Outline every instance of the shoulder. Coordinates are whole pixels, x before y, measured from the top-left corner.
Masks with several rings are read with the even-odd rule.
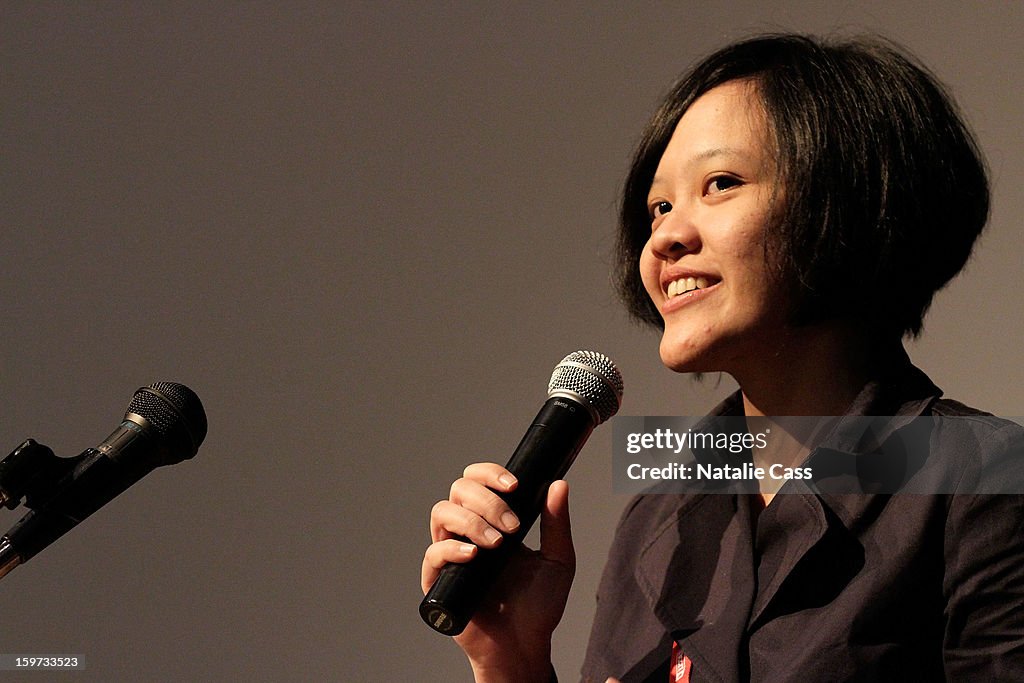
[[[1024,596],[1024,494],[1024,428],[1015,423],[974,409],[952,400],[940,401],[933,410],[942,455],[959,458],[965,466],[954,495],[949,497],[943,533],[945,617],[944,657],[947,677],[968,680],[1003,680],[1010,672],[1024,670],[1024,611],[1019,609]]]
[[[933,404],[925,417],[930,420],[932,450],[944,459],[957,461],[961,468],[961,476],[954,492],[966,494],[981,493],[1005,493],[1024,494],[1024,427],[1013,421],[985,412],[951,399],[940,399]]]

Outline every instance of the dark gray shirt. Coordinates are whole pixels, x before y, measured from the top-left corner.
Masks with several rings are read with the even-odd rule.
[[[795,480],[763,510],[758,496],[718,494],[645,494],[632,499],[620,521],[598,593],[597,612],[582,673],[583,681],[666,682],[673,640],[691,661],[690,681],[1024,681],[1024,497],[1017,495],[822,494]],[[994,458],[1019,469],[1024,451],[1024,429],[941,397],[941,391],[902,355],[865,387],[850,410],[854,415],[963,416],[933,439],[924,476],[945,477],[957,492]],[[714,415],[743,414],[738,393],[722,404]],[[840,440],[830,446],[855,452],[857,445]]]

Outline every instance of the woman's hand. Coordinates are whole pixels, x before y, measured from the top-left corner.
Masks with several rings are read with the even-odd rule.
[[[575,555],[572,543],[568,507],[568,487],[565,481],[556,481],[550,486],[541,517],[541,536],[539,552],[521,547],[513,554],[505,571],[464,631],[454,639],[468,656],[477,681],[548,681],[551,670],[550,657],[551,635],[561,618],[575,571]],[[501,534],[514,532],[520,525],[508,505],[495,493],[515,490],[517,481],[506,469],[494,463],[477,463],[467,467],[462,478],[453,483],[449,499],[437,503],[432,510],[430,521],[432,543],[425,552],[421,574],[422,590],[426,593],[446,563],[466,563],[482,548],[493,548],[505,541]]]

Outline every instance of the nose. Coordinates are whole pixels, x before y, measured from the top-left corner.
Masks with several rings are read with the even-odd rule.
[[[700,242],[699,233],[694,224],[680,210],[673,210],[665,215],[652,233],[649,246],[656,258],[668,261],[677,261],[683,254],[697,252],[700,248]]]

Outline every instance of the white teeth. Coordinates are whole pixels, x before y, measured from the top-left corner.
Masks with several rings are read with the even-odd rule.
[[[709,281],[703,277],[686,277],[670,282],[667,288],[667,295],[670,298],[699,289],[706,289],[709,285]]]

